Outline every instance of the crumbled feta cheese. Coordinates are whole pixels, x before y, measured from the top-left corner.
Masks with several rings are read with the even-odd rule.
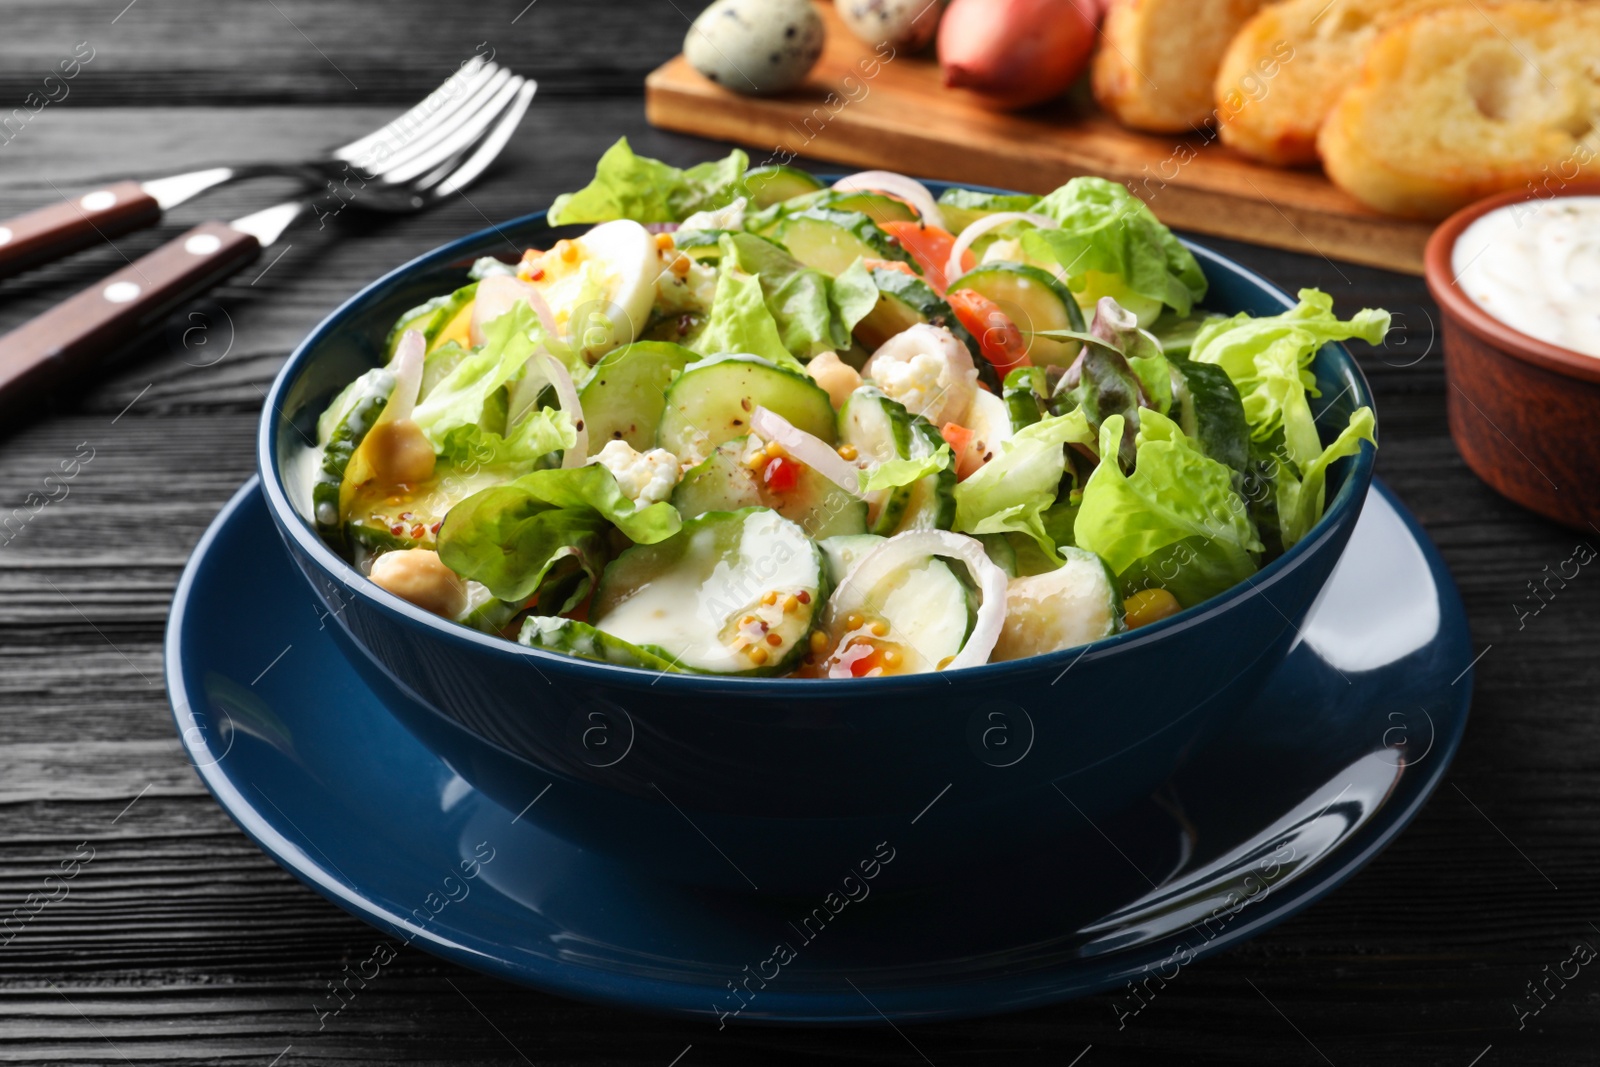
[[[738,197],[731,203],[719,209],[697,212],[691,215],[682,222],[679,228],[684,231],[695,230],[738,230],[743,228],[745,212],[748,202],[746,197]]]
[[[946,364],[940,356],[929,353],[917,353],[905,362],[885,362],[876,369],[877,383],[886,395],[902,404],[913,414],[925,414],[927,410],[942,403],[942,385],[940,379]]]
[[[613,474],[624,494],[641,507],[668,499],[680,476],[678,459],[669,450],[659,448],[640,453],[624,440],[611,440],[588,462],[601,464]]]

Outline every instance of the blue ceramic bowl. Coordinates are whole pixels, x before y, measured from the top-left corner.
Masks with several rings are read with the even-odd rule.
[[[323,543],[287,495],[281,471],[335,391],[379,360],[379,345],[400,312],[459,284],[473,258],[549,242],[542,212],[470,235],[390,272],[337,309],[295,351],[278,376],[263,414],[258,442],[262,488],[283,542],[326,608],[330,628],[358,670],[400,720],[463,778],[512,810],[583,847],[647,866],[653,873],[708,887],[783,893],[822,892],[896,842],[935,804],[939,806],[940,847],[896,850],[896,882],[901,885],[940,879],[953,870],[1054,848],[1062,839],[1066,803],[1092,822],[1124,810],[1170,777],[1197,740],[1224,725],[1281,661],[1348,542],[1372,480],[1372,449],[1334,466],[1326,514],[1311,534],[1245,584],[1157,624],[1063,653],[944,674],[861,680],[757,680],[656,674],[534,651],[442,620],[376,587]],[[1193,247],[1211,283],[1208,309],[1276,314],[1294,304],[1284,292],[1216,254]],[[1320,413],[1324,431],[1343,426],[1354,408],[1373,403],[1363,374],[1343,347],[1321,350],[1313,367],[1328,407]]]

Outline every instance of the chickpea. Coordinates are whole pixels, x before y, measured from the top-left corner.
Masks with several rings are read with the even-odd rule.
[[[467,599],[465,586],[461,579],[442,562],[436,552],[426,549],[393,550],[378,556],[373,563],[370,576],[375,584],[423,609],[447,618],[455,618],[465,610]]]
[[[806,366],[807,374],[829,394],[831,402],[836,409],[842,407],[846,400],[863,383],[860,373],[839,359],[835,352],[823,352],[812,359]]]
[[[367,459],[375,475],[381,482],[392,485],[413,485],[427,480],[434,472],[436,457],[432,446],[418,426],[409,419],[398,419],[390,422],[381,421],[372,428],[363,444]]]
[[[1178,613],[1182,608],[1173,593],[1161,588],[1148,588],[1137,592],[1124,601],[1125,621],[1129,630],[1145,626]]]

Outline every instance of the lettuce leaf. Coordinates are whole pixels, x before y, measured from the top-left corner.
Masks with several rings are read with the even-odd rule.
[[[945,444],[929,455],[921,458],[898,459],[885,461],[870,469],[861,471],[859,476],[860,490],[863,494],[906,486],[950,467],[954,457],[949,445]]]
[[[1118,463],[1102,461],[1086,483],[1073,529],[1078,547],[1097,553],[1120,578],[1126,591],[1148,587],[1166,588],[1187,608],[1244,581],[1257,570],[1254,554],[1263,551],[1245,503],[1234,490],[1232,469],[1206,456],[1169,418],[1146,409],[1136,440],[1137,462],[1132,475],[1125,475]],[[1120,416],[1112,416],[1101,426],[1099,446],[1102,456],[1116,454],[1126,424]]]
[[[636,543],[654,543],[674,535],[682,525],[678,512],[665,501],[639,509],[622,491],[610,471],[598,464],[568,469],[536,470],[506,485],[486,489],[457,504],[447,515],[437,537],[440,559],[460,576],[481,582],[498,599],[520,603],[551,582],[562,587],[562,602],[574,604],[586,596],[607,561],[606,534],[613,525]]]
[[[439,446],[439,457],[460,469],[509,466],[529,467],[539,459],[551,453],[571,448],[576,444],[576,431],[569,413],[555,407],[536,410],[524,416],[506,436],[475,425],[456,427],[445,434]]]
[[[629,219],[644,223],[680,222],[696,212],[724,207],[745,192],[744,179],[749,157],[737,148],[725,158],[683,170],[660,161],[636,155],[624,137],[606,151],[597,164],[595,178],[583,190],[558,196],[548,212],[550,226]]]
[[[1093,444],[1095,439],[1083,410],[1075,410],[1063,415],[1045,418],[1017,432],[988,463],[955,487],[956,514],[954,530],[971,534],[1019,532],[1031,538],[1057,565],[1061,564],[1056,542],[1045,528],[1044,515],[1056,502],[1067,464],[1064,446],[1070,443]]]
[[[1121,185],[1099,178],[1080,176],[1043,199],[1032,210],[1058,222],[1060,230],[1031,230],[1023,236],[1024,251],[1031,259],[1057,263],[1066,272],[1072,291],[1085,294],[1080,303],[1093,303],[1103,296],[1113,296],[1148,326],[1165,306],[1184,316],[1207,294],[1207,280],[1197,261],[1151,210]]]
[[[485,343],[464,356],[439,379],[417,404],[412,417],[437,450],[450,432],[458,427],[480,424],[486,404],[499,389],[518,375],[542,342],[542,330],[537,315],[529,304],[520,303],[485,327]]]
[[[710,356],[729,354],[753,354],[789,369],[803,372],[803,367],[790,353],[784,342],[777,322],[767,305],[761,277],[742,271],[736,264],[729,263],[722,267],[706,324],[690,347],[699,354]]]
[[[1303,473],[1323,451],[1307,397],[1318,395],[1309,367],[1317,351],[1327,343],[1359,338],[1373,344],[1380,343],[1390,327],[1390,313],[1372,309],[1361,310],[1351,320],[1341,321],[1333,313],[1333,298],[1317,289],[1301,290],[1297,307],[1278,316],[1255,318],[1245,314],[1204,324],[1195,337],[1189,359],[1219,365],[1226,371],[1239,390],[1254,440],[1270,439],[1281,427],[1287,456]]]
[[[730,265],[759,279],[765,302],[779,331],[781,342],[789,354],[804,361],[824,351],[837,350],[849,346],[850,336],[833,303],[832,280],[821,271],[804,266],[779,245],[753,234],[724,233],[719,240],[725,271]]]
[[[1317,458],[1302,466],[1300,478],[1283,466],[1277,471],[1276,496],[1280,534],[1285,550],[1304,537],[1322,516],[1325,504],[1325,486],[1327,469],[1335,460],[1359,454],[1363,440],[1377,445],[1374,435],[1375,418],[1370,408],[1363,407],[1352,413],[1348,424],[1335,440]]]
[[[863,259],[858,258],[850,267],[833,279],[832,292],[833,305],[844,328],[846,338],[845,345],[849,345],[849,337],[855,327],[873,311],[879,299],[879,291]]]

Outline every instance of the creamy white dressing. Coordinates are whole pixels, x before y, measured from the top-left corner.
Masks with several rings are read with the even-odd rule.
[[[285,459],[281,469],[282,481],[291,506],[307,522],[315,522],[312,500],[317,473],[323,459],[322,447],[301,446],[295,448]]]
[[[1600,196],[1576,196],[1509,205],[1488,213],[1471,224],[1459,237],[1453,250],[1452,267],[1462,290],[1491,316],[1526,335],[1580,353],[1600,358]]]

